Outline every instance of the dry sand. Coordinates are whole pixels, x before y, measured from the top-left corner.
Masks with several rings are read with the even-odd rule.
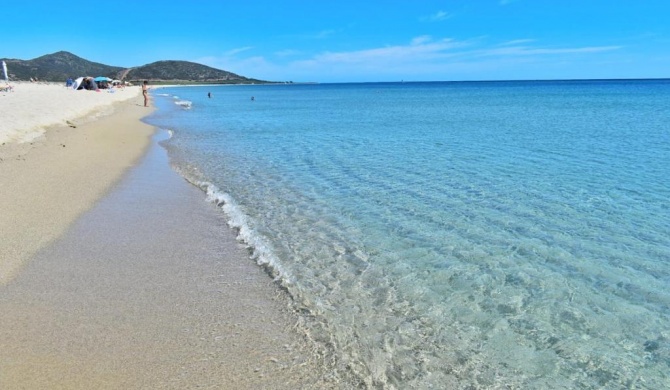
[[[60,86],[50,85],[22,84],[0,98],[0,137],[7,139],[26,139],[38,135],[29,142],[20,143],[8,141],[0,143],[0,236],[3,244],[0,253],[0,286],[10,281],[23,263],[39,249],[56,238],[82,213],[91,207],[120,177],[125,170],[138,160],[149,143],[153,128],[140,122],[140,118],[151,112],[140,104],[142,99],[137,87],[112,94],[70,90]],[[113,99],[111,95],[122,96],[126,99]],[[48,125],[56,125],[43,135]],[[41,113],[37,119],[32,113]],[[84,112],[86,117],[77,117]],[[70,121],[72,128],[64,121]]]
[[[0,145],[0,354],[0,389],[176,389],[199,388],[234,389],[314,389],[343,387],[326,379],[321,361],[295,327],[296,315],[290,311],[287,297],[248,257],[248,253],[235,240],[217,209],[203,201],[204,195],[181,179],[169,168],[164,150],[150,140],[155,130],[138,120],[150,111],[141,106],[141,97],[137,92],[134,99],[114,103],[114,114],[85,121],[65,117],[77,127],[55,127],[30,143]],[[109,112],[109,103],[97,108]]]
[[[43,134],[48,126],[65,126],[67,121],[88,116],[90,120],[110,113],[110,103],[136,100],[141,88],[136,86],[124,88],[94,91],[81,90],[77,91],[70,88],[66,88],[63,83],[39,83],[17,82],[11,84],[14,92],[0,92],[0,144],[15,142],[29,142]]]

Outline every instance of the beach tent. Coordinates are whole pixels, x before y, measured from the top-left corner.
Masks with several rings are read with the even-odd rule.
[[[6,61],[2,61],[2,65],[5,81],[8,82],[8,75],[7,66],[5,62]]]
[[[85,78],[84,83],[84,88],[88,90],[96,90],[98,89],[98,85],[97,84],[92,77],[87,77],[89,78]]]
[[[73,89],[78,90],[84,89],[89,90],[95,90],[99,89],[97,84],[92,77],[80,77],[75,80],[73,85]]]
[[[72,88],[75,90],[80,89],[78,88],[82,85],[84,78],[85,77],[80,77],[75,79],[72,85]]]

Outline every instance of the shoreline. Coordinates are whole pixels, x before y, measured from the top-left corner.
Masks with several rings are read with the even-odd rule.
[[[0,388],[183,388],[205,386],[240,388],[337,388],[337,384],[327,379],[320,358],[296,329],[297,314],[290,310],[289,297],[252,261],[214,206],[206,202],[202,191],[189,184],[168,166],[167,153],[157,142],[160,132],[140,120],[149,114],[138,93],[136,102],[115,103],[114,114],[91,121],[73,121],[77,128],[54,127],[30,143],[1,146],[0,179],[4,187],[0,194],[0,230],[4,249],[0,258],[0,350]]]

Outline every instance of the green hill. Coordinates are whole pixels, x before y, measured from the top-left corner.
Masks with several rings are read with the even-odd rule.
[[[8,59],[3,59],[7,65],[10,80],[24,81],[36,78],[41,81],[65,81],[68,77],[91,76],[105,76],[114,78],[119,73],[124,70],[122,67],[111,66],[93,62],[86,60],[68,52],[62,51],[55,53],[43,56],[30,60]]]
[[[26,81],[32,79],[57,82],[65,81],[69,77],[75,78],[82,76],[103,76],[126,81],[135,81],[148,80],[153,82],[184,83],[229,83],[234,84],[267,83],[266,81],[247,78],[230,72],[187,61],[160,61],[138,67],[128,68],[113,66],[92,62],[65,51],[55,53],[28,60],[2,58],[7,64],[10,81]]]
[[[165,81],[176,81],[199,82],[211,83],[215,82],[220,83],[262,83],[265,81],[251,79],[226,71],[191,62],[170,60],[168,61],[159,61],[139,67],[130,69],[125,76],[125,80],[138,81],[142,80]]]

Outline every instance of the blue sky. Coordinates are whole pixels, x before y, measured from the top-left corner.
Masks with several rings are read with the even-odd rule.
[[[87,1],[65,1],[59,4],[51,0],[20,2],[4,5],[0,27],[0,57],[30,59],[64,49],[86,59],[111,65],[130,67],[168,59],[194,61],[249,77],[281,81],[353,82],[368,81],[498,80],[535,79],[624,78],[670,78],[670,0],[541,0],[365,1],[271,0],[227,1],[194,0],[190,1],[155,0],[101,2],[97,8]]]

